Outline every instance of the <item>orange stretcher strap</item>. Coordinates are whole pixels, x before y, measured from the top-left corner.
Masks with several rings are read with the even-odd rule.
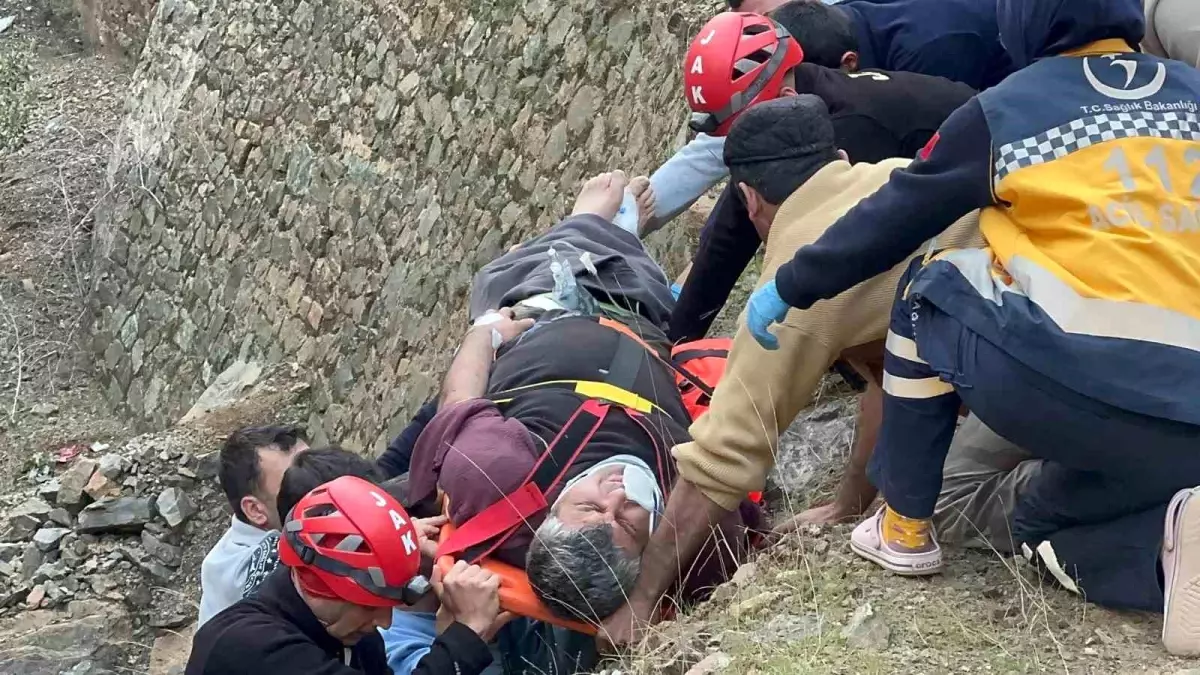
[[[501,609],[523,617],[546,622],[571,630],[590,635],[596,634],[598,628],[591,624],[564,619],[554,614],[539,599],[529,582],[527,574],[523,569],[489,558],[485,558],[477,563],[483,568],[497,575],[500,580],[499,596]],[[455,535],[455,527],[448,522],[442,527],[439,538],[439,550]],[[436,562],[443,575],[449,572],[456,562],[452,556],[439,556]],[[449,512],[447,500],[445,512]]]
[[[609,328],[633,340],[645,349],[650,356],[664,365],[684,380],[711,396],[713,391],[709,385],[686,369],[672,360],[663,358],[658,352],[628,326],[620,322],[600,316],[597,321],[599,325]]]

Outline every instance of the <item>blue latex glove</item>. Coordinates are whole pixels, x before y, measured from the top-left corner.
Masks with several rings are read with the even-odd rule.
[[[777,291],[776,282],[773,280],[757,290],[752,294],[748,303],[747,316],[747,325],[754,338],[764,348],[770,350],[779,349],[778,338],[768,330],[771,325],[782,321],[790,308]]]
[[[681,285],[677,283],[671,283],[670,290],[674,300],[678,301],[680,297],[682,289]]]

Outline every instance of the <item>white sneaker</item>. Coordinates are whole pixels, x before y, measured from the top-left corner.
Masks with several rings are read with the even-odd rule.
[[[1164,611],[1162,640],[1167,652],[1177,656],[1200,656],[1200,500],[1193,499],[1200,495],[1200,487],[1179,491],[1170,503],[1165,520],[1164,537],[1161,560],[1164,578]]]
[[[875,514],[858,525],[853,531],[851,537],[851,548],[854,553],[900,576],[924,576],[940,573],[943,568],[942,551],[935,538],[932,550],[921,552],[898,551],[890,547],[884,539],[882,531],[884,515],[886,506],[882,506]]]

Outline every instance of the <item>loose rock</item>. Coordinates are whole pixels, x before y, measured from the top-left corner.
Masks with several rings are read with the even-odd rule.
[[[86,458],[80,458],[59,478],[60,488],[57,498],[57,504],[69,508],[81,506],[84,502],[84,491],[97,467],[97,462]]]
[[[191,649],[195,626],[191,625],[177,631],[169,632],[157,638],[154,642],[150,655],[149,675],[173,675],[182,674],[186,666]]]
[[[149,625],[156,628],[177,628],[191,623],[195,617],[195,609],[182,598],[180,592],[169,589],[154,589],[151,596],[151,610]]]
[[[27,596],[31,589],[27,584],[18,584],[10,590],[6,592],[0,592],[0,609],[11,607],[23,601]]]
[[[89,505],[80,513],[77,529],[78,533],[95,533],[129,531],[138,531],[153,518],[154,510],[150,498],[123,497],[116,499],[111,499]]]
[[[38,486],[37,491],[39,497],[49,502],[55,502],[60,488],[60,482],[58,478],[53,478]]]
[[[149,528],[142,531],[142,541],[143,547],[149,555],[157,559],[166,565],[176,567],[179,565],[182,559],[182,549],[161,540],[149,531]]]
[[[98,461],[98,471],[111,480],[116,481],[123,477],[129,469],[130,465],[129,460],[120,454],[113,453],[109,453],[100,457]]]
[[[37,584],[48,580],[59,581],[65,578],[68,573],[67,567],[60,561],[48,562],[44,563],[38,567],[33,576],[33,581]]]
[[[33,537],[33,543],[40,551],[47,552],[57,549],[64,536],[71,532],[69,529],[58,527],[44,527],[36,532]]]
[[[59,544],[60,558],[68,567],[74,568],[81,562],[86,554],[88,546],[76,533],[71,533],[63,537]]]
[[[51,509],[50,505],[38,498],[31,498],[20,504],[9,513],[9,535],[15,539],[26,539],[34,533],[37,529],[48,517]]]
[[[55,415],[60,411],[56,404],[49,402],[43,402],[34,405],[30,408],[30,412],[35,415],[43,417],[49,417]]]
[[[882,619],[875,614],[869,602],[862,605],[856,610],[843,630],[842,635],[850,646],[861,649],[867,649],[879,651],[886,650],[890,642],[890,629]]]
[[[217,476],[219,468],[219,455],[215,452],[211,452],[197,457],[197,465],[195,471],[197,480],[211,480]]]
[[[739,616],[744,617],[753,615],[769,607],[785,594],[778,591],[765,591],[752,597],[742,601],[732,606],[730,610],[734,616]]]
[[[686,675],[714,675],[722,672],[731,664],[732,659],[729,655],[718,651],[707,656],[688,670]]]
[[[158,511],[169,526],[176,529],[193,516],[197,509],[185,492],[175,487],[165,489],[159,496],[156,503]]]
[[[0,543],[0,562],[8,562],[18,558],[22,553],[25,545],[18,543]]]
[[[57,507],[50,511],[49,516],[49,521],[65,527],[70,527],[73,522],[73,516],[65,508]]]
[[[757,568],[756,564],[751,562],[743,564],[736,570],[731,580],[734,584],[740,587],[747,585],[755,578],[757,572]]]
[[[120,496],[120,486],[100,471],[95,471],[84,488],[84,492],[95,501],[99,501],[108,498]]]
[[[46,596],[46,590],[44,586],[40,584],[34,586],[25,599],[26,604],[31,610],[40,607]]]
[[[21,563],[21,570],[22,578],[28,580],[33,578],[38,570],[45,560],[45,554],[32,542],[27,544],[22,556]]]

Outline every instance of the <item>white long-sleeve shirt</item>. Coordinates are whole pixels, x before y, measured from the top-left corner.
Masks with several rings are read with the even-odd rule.
[[[202,626],[206,621],[241,599],[252,555],[258,545],[269,533],[234,517],[229,528],[205,557],[201,570],[201,588],[202,592],[197,627]]]

